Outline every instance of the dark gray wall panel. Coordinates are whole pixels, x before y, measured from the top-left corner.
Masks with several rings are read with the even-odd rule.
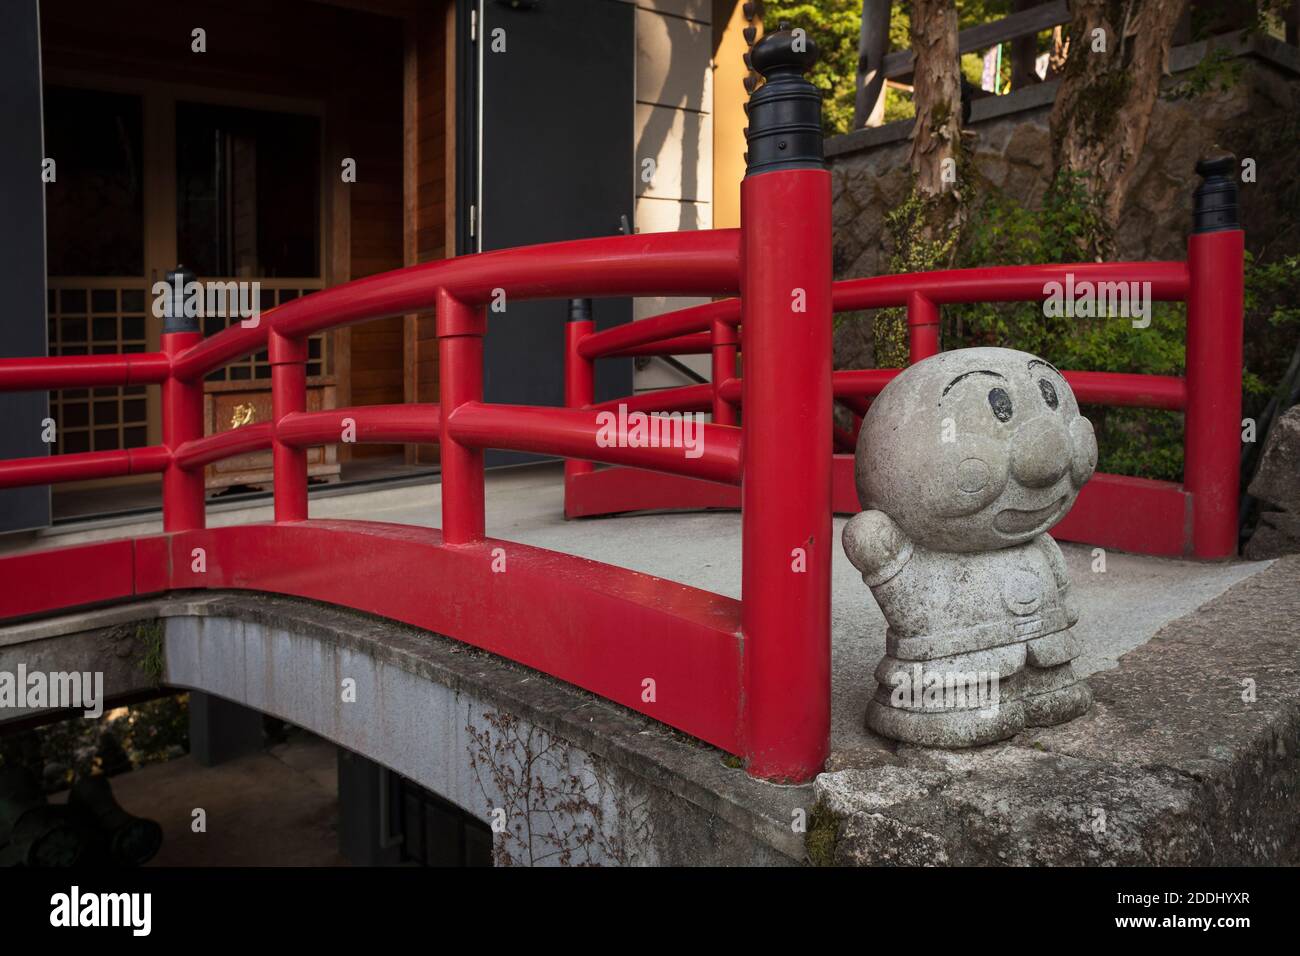
[[[516,8],[486,0],[479,33],[482,62],[480,250],[486,251],[529,244],[618,234],[623,216],[633,221],[635,62],[635,6],[615,0],[566,0]],[[508,303],[506,313],[488,312],[488,333],[485,343],[485,399],[490,402],[562,406],[563,402],[563,338],[568,309],[565,302]],[[624,358],[597,364],[597,398],[612,398],[632,392],[632,362]],[[607,328],[633,319],[629,299],[604,299],[593,304],[598,328]],[[487,462],[494,465],[533,460],[536,456],[491,451]],[[504,30],[505,52],[492,52],[496,29]]]
[[[43,151],[38,0],[13,0],[4,7],[4,26],[0,33],[0,211],[0,304],[0,357],[46,355],[44,188],[41,178]],[[46,455],[50,448],[41,440],[42,422],[48,415],[47,392],[0,393],[0,459]],[[0,532],[46,526],[50,519],[49,487],[44,486],[0,491]]]

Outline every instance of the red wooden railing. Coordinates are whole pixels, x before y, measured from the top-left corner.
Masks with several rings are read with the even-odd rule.
[[[1236,553],[1241,372],[1241,304],[1243,233],[1237,229],[1191,234],[1187,262],[1084,263],[973,269],[855,279],[833,283],[834,312],[893,307],[906,307],[911,363],[939,352],[939,306],[958,303],[1044,301],[1049,282],[1064,284],[1069,273],[1076,283],[1149,282],[1152,300],[1187,302],[1186,377],[1085,371],[1063,371],[1080,403],[1185,412],[1185,476],[1182,484],[1099,473],[1087,484],[1070,514],[1052,533],[1059,538],[1148,554],[1224,558]],[[617,408],[646,412],[711,412],[715,422],[734,422],[743,403],[744,381],[734,375],[743,308],[740,299],[728,299],[677,311],[596,333],[589,323],[570,323],[566,394],[570,407]],[[659,508],[740,506],[737,490],[693,481],[665,481],[625,469],[596,469],[589,464],[570,462],[566,470],[566,515],[576,517]],[[633,355],[709,354],[713,355],[713,381],[592,404],[592,365],[599,358]],[[858,425],[870,402],[900,369],[838,370],[832,376],[834,399],[851,410]],[[853,435],[836,435],[843,453],[835,455],[833,507],[839,514],[860,511],[853,479]]]
[[[789,43],[762,59],[784,92],[750,104],[751,169],[742,186],[741,229],[592,239],[499,251],[410,267],[312,294],[204,340],[196,331],[167,331],[153,355],[0,359],[0,391],[155,383],[162,385],[163,445],[148,448],[0,462],[0,488],[152,472],[163,475],[163,533],[0,557],[0,620],[181,589],[237,589],[293,595],[381,615],[479,646],[628,706],[740,756],[755,777],[804,782],[821,769],[829,748],[831,509],[854,510],[850,455],[834,456],[831,404],[839,399],[860,413],[896,371],[831,372],[832,310],[907,306],[913,359],[936,352],[938,307],[955,302],[1041,298],[1044,283],[1069,271],[1095,279],[1151,280],[1156,298],[1188,301],[1187,379],[1068,372],[1081,400],[1185,410],[1188,464],[1183,486],[1098,475],[1061,528],[1070,537],[1139,550],[1223,558],[1235,550],[1237,433],[1240,397],[1242,233],[1233,228],[1193,235],[1187,262],[1041,266],[831,281],[830,175],[807,152],[820,136],[815,117],[762,133],[765,111],[800,97],[817,110],[817,91],[791,75]],[[486,536],[483,451],[487,446],[565,456],[569,515],[688,504],[742,507],[742,602],[612,566]],[[580,320],[567,329],[566,408],[499,406],[483,403],[484,305],[503,289],[507,301],[596,296],[737,295],[730,299],[598,333]],[[435,310],[440,364],[440,403],[306,411],[305,366],[307,336],[354,322]],[[441,529],[309,518],[305,448],[341,440],[349,419],[358,442],[440,442],[442,459]],[[594,404],[592,363],[602,356],[712,351],[713,384],[623,400],[631,408],[712,411],[701,453],[599,440],[602,406]],[[274,521],[206,529],[202,468],[211,462],[269,447],[274,460]],[[204,436],[201,385],[206,373],[263,348],[272,363],[272,420]],[[745,376],[731,374],[743,345]]]

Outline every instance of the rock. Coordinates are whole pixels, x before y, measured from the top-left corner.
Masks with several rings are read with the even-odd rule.
[[[1300,405],[1292,407],[1276,420],[1269,432],[1256,474],[1248,487],[1249,494],[1281,510],[1300,515]]]
[[[993,188],[1000,188],[1005,183],[1009,170],[1009,164],[1001,157],[995,154],[982,155],[977,158],[976,167],[978,171]]]
[[[1050,160],[1050,137],[1047,128],[1033,123],[1022,123],[1015,128],[1007,143],[1004,154],[1009,163],[1027,165],[1040,169],[1046,168]]]
[[[869,170],[863,167],[847,168],[844,179],[845,197],[851,201],[858,210],[869,209],[876,205],[876,191],[875,184],[876,176]]]
[[[1011,164],[1001,187],[1006,195],[1016,198],[1031,207],[1045,189],[1045,182],[1040,170],[1036,167],[1024,164]]]
[[[1114,668],[1090,676],[1097,702],[1086,717],[1042,729],[1031,729],[1006,742],[965,750],[939,750],[902,744],[887,750],[854,752],[852,763],[834,759],[814,783],[824,851],[814,862],[844,865],[1169,865],[1194,866],[1293,865],[1300,860],[1300,754],[1294,746],[1300,726],[1300,556],[1284,558],[1163,629],[1153,640],[1125,655]]]
[[[1300,515],[1283,512],[1265,512],[1260,515],[1259,523],[1244,549],[1244,557],[1253,560],[1262,560],[1278,558],[1290,554],[1300,554]]]
[[[874,368],[875,362],[873,328],[866,313],[858,312],[840,316],[835,328],[833,341],[834,367],[838,369],[855,369]]]
[[[883,217],[886,213],[895,209],[906,199],[910,191],[911,183],[910,171],[906,168],[898,168],[880,175],[877,182],[881,207],[877,212],[877,217]]]

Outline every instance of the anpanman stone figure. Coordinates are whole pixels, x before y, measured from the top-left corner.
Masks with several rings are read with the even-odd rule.
[[[877,691],[868,708],[867,724],[892,739],[928,746],[967,747],[1005,739],[1027,727],[1060,723],[1086,713],[1093,699],[1087,684],[1075,678],[1071,662],[1081,650],[1070,629],[1079,616],[1068,600],[1069,584],[1063,555],[1047,533],[1068,511],[1096,466],[1097,448],[1092,424],[1081,415],[1071,387],[1050,363],[1024,352],[997,348],[971,348],[940,353],[904,370],[885,387],[866,415],[856,449],[856,485],[864,510],[846,523],[843,548],[879,604],[888,622],[886,655],[876,671]]]

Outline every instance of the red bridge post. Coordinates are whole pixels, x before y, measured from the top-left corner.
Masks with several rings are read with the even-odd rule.
[[[439,343],[441,430],[440,436],[442,533],[444,543],[451,545],[473,544],[482,541],[485,535],[484,488],[483,450],[461,444],[450,433],[450,420],[461,404],[481,402],[483,397],[483,339],[485,324],[482,307],[464,304],[442,288],[436,294],[436,332]]]
[[[173,456],[184,442],[203,438],[203,380],[183,381],[170,369],[161,386],[163,444]],[[204,471],[202,467],[186,470],[173,458],[163,471],[162,488],[164,532],[173,532],[202,529],[205,525]],[[200,341],[202,337],[196,317],[184,315],[185,285],[194,275],[180,267],[167,275],[168,288],[160,349],[173,365],[178,356]]]
[[[915,364],[938,353],[940,349],[940,316],[938,304],[916,291],[909,293],[907,309],[907,323],[909,346],[909,364]]]
[[[308,517],[308,490],[306,449],[293,447],[283,442],[279,435],[279,423],[288,414],[306,411],[306,364],[308,356],[307,343],[304,338],[290,339],[271,329],[268,333],[268,358],[271,366],[272,414],[276,432],[272,445],[272,459],[274,479],[274,517],[277,522],[305,521]]]
[[[735,366],[739,337],[737,327],[719,319],[714,319],[711,323],[710,333],[711,349],[712,421],[716,424],[735,426],[739,420],[734,405],[722,397],[720,390],[723,382],[736,376]]]
[[[570,303],[570,311],[565,334],[565,406],[570,409],[580,409],[594,403],[594,360],[582,356],[578,350],[580,342],[594,331],[591,299],[573,299]],[[571,509],[572,483],[577,476],[595,471],[592,462],[565,458],[564,470],[566,517],[574,517]]]
[[[767,81],[750,99],[746,176],[741,187],[742,248],[743,460],[742,497],[745,754],[748,773],[764,779],[803,782],[820,772],[828,753],[830,716],[830,635],[832,327],[830,179],[823,160],[819,92],[802,75],[816,59],[816,49],[800,30],[766,36],[753,50],[752,63]]]
[[[1203,180],[1195,193],[1193,230],[1188,242],[1189,289],[1187,299],[1186,388],[1184,488],[1191,494],[1192,507],[1191,536],[1194,553],[1198,558],[1226,558],[1237,554],[1241,421],[1244,232],[1239,228],[1235,157],[1229,154],[1201,160],[1195,168]]]

